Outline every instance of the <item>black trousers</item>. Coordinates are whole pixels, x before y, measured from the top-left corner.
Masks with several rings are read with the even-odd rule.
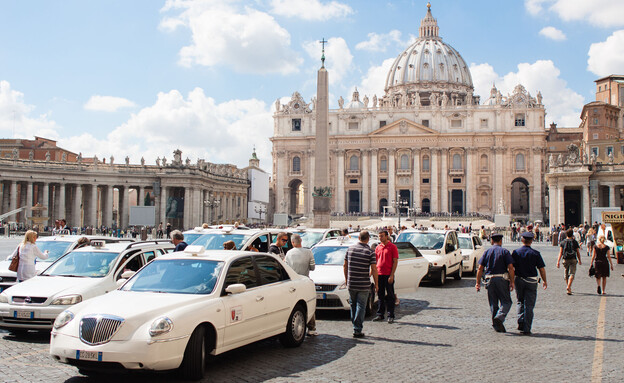
[[[394,282],[389,284],[388,280],[390,276],[388,275],[378,275],[378,301],[379,299],[377,315],[383,317],[387,308],[388,317],[395,318],[394,308],[395,310],[395,301]]]

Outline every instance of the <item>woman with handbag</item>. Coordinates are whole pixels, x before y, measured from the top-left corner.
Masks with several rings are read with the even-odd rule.
[[[17,270],[17,279],[19,283],[33,277],[36,275],[35,258],[46,259],[50,256],[47,250],[43,252],[36,246],[37,232],[32,230],[28,230],[25,235],[23,242],[16,248],[12,255],[14,257],[19,256],[19,264]]]
[[[613,264],[610,256],[609,255],[610,248],[605,243],[605,238],[602,234],[598,239],[598,244],[594,246],[594,249],[591,261],[595,268],[595,275],[597,283],[597,293],[599,294],[605,295],[606,279],[610,274],[609,265],[611,270],[613,270]]]

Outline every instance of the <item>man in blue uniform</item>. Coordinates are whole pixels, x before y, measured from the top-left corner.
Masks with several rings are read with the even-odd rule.
[[[531,335],[531,329],[533,317],[533,311],[536,300],[538,281],[537,273],[538,269],[542,280],[544,289],[547,289],[547,284],[545,268],[545,264],[539,252],[531,247],[534,236],[532,232],[528,231],[521,234],[521,238],[523,246],[517,249],[512,252],[512,257],[514,261],[515,275],[515,286],[517,299],[518,329],[524,335]]]
[[[476,278],[476,289],[479,293],[481,286],[481,279],[485,272],[486,289],[488,290],[488,297],[492,318],[492,325],[495,331],[504,333],[506,330],[503,323],[510,309],[512,304],[510,292],[514,287],[514,272],[513,259],[509,251],[501,246],[503,235],[498,233],[491,234],[491,241],[492,247],[485,252],[479,261],[479,266]]]

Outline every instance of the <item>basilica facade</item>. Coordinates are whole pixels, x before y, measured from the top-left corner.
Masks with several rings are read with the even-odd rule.
[[[544,122],[545,112],[540,92],[534,97],[521,85],[517,85],[512,93],[505,96],[494,86],[485,100],[475,94],[470,71],[462,56],[440,37],[438,25],[429,8],[419,28],[419,38],[397,57],[387,76],[384,95],[360,95],[356,88],[349,101],[338,100],[339,109],[329,110],[329,176],[332,193],[331,208],[334,213],[352,213],[373,214],[393,211],[399,200],[404,208],[424,213],[493,214],[508,214],[515,219],[534,220],[544,218],[544,176],[546,148]],[[316,110],[316,98],[308,102],[296,91],[287,105],[276,101],[273,142],[273,181],[275,211],[282,213],[310,216],[313,210],[312,197],[314,185]]]

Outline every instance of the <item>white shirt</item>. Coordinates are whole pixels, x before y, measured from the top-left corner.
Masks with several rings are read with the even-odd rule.
[[[25,244],[20,244],[13,253],[12,256],[16,256],[18,247],[20,259],[17,274],[17,278],[20,282],[31,278],[36,275],[35,260],[37,257],[41,259],[47,259],[49,255],[48,251],[42,253],[39,248],[34,244],[28,242]]]
[[[308,276],[310,271],[315,269],[315,262],[313,254],[311,250],[306,248],[296,247],[289,250],[286,255],[284,261],[296,272],[301,275]]]

